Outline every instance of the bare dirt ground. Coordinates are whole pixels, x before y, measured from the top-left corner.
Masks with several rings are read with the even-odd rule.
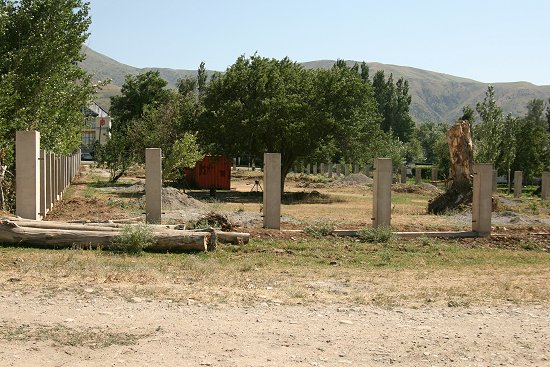
[[[291,257],[311,240],[301,234],[259,230],[261,204],[254,195],[239,195],[230,200],[210,199],[206,201],[207,208],[241,216],[255,239],[274,242],[274,249],[265,245],[249,255],[258,257],[250,265],[243,259],[248,254],[221,247],[229,255],[211,261],[199,255],[133,258],[110,257],[87,252],[0,249],[0,366],[391,366],[550,366],[550,266],[548,237],[528,233],[548,231],[547,208],[528,206],[529,212],[502,215],[494,238],[464,240],[458,245],[473,248],[464,261],[481,249],[510,251],[510,259],[524,255],[526,245],[541,248],[531,266],[528,254],[523,265],[488,262],[481,266],[431,268],[422,262],[409,269],[347,267],[343,264],[354,259],[337,259],[334,266],[295,265]],[[310,202],[291,202],[283,207],[286,228],[300,228],[320,220],[333,220],[340,229],[368,225],[371,193],[365,185],[315,183],[321,196],[313,195]],[[56,220],[97,220],[134,218],[142,215],[138,194],[123,190],[139,182],[140,178],[129,178],[120,190],[101,190],[101,183],[91,191],[89,184],[101,180],[105,173],[92,169],[74,184],[65,202],[51,213]],[[425,187],[421,193],[404,194],[397,199],[392,217],[398,229],[462,229],[468,226],[467,213],[441,217],[427,216],[421,209],[430,197],[431,187]],[[250,193],[254,179],[242,177],[234,183],[239,192]],[[173,221],[189,219],[186,213],[201,211],[192,203],[194,209],[171,212]],[[310,183],[297,180],[289,184],[288,191],[300,193]],[[450,250],[438,250],[432,256],[453,259]],[[265,258],[265,250],[281,261],[280,265]],[[279,248],[287,243],[300,242],[297,247]]]

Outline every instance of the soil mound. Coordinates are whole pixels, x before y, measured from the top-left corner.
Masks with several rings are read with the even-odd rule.
[[[423,183],[419,185],[401,184],[394,184],[392,187],[392,191],[399,193],[403,193],[426,194],[439,194],[443,191],[434,185],[427,183]]]
[[[187,195],[183,192],[175,188],[171,187],[167,187],[162,189],[162,206],[164,210],[181,210],[190,209],[201,210],[208,211],[208,206],[200,201],[193,198]]]
[[[373,184],[373,179],[361,173],[357,173],[355,174],[351,174],[342,178],[337,179],[330,184],[331,187],[356,186],[365,186]]]

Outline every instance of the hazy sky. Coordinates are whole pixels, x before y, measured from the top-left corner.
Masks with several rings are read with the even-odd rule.
[[[384,1],[354,0],[226,0],[90,0],[92,22],[88,46],[120,62],[137,67],[151,66],[184,69],[196,69],[202,60],[208,69],[223,71],[241,54],[278,58],[288,57],[299,62],[326,59],[341,59],[383,63],[415,67],[488,82],[528,81],[540,85],[550,85],[550,0],[509,0],[388,0]]]

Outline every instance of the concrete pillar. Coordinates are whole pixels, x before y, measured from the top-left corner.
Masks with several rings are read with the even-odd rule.
[[[431,174],[431,180],[432,182],[436,182],[438,179],[438,168],[436,167],[432,167]]]
[[[317,167],[317,163],[314,163],[312,166],[312,173],[313,175],[317,175],[318,172]]]
[[[358,172],[359,174],[359,166],[358,164],[354,164],[353,169],[353,173],[357,174]]]
[[[26,219],[40,220],[40,166],[39,161],[40,133],[36,131],[16,131],[16,215]]]
[[[515,171],[514,174],[514,196],[515,198],[519,198],[521,196],[522,190],[522,171]]]
[[[400,168],[401,174],[401,182],[402,184],[406,184],[407,180],[407,167],[404,166]]]
[[[473,169],[473,174],[474,178],[473,183],[472,221],[472,231],[477,232],[479,235],[486,236],[490,235],[491,231],[492,192],[492,178],[493,164],[474,164]]]
[[[324,163],[320,163],[320,172],[318,172],[322,175],[326,174],[325,173],[325,165]]]
[[[498,172],[497,170],[493,170],[492,173],[492,193],[496,193],[497,191],[497,180]]]
[[[339,164],[334,165],[336,166],[336,176],[339,177],[341,172],[341,165]]]
[[[331,178],[333,177],[333,170],[332,163],[329,163],[328,166],[328,177]]]
[[[40,205],[39,209],[40,209],[39,213],[42,219],[46,216],[48,210],[47,205],[47,173],[46,175],[47,158],[46,151],[41,149],[39,152],[40,158],[39,156],[40,176],[40,188],[39,186],[40,194]]]
[[[46,155],[46,208],[47,212],[51,210],[53,206],[54,198],[54,189],[53,185],[54,173],[54,157],[53,153],[49,152]]]
[[[235,158],[234,157],[232,162],[233,164],[233,169],[235,172],[237,165],[237,159]]]
[[[161,224],[162,204],[162,165],[161,148],[146,148],[145,156],[146,164],[146,182],[145,186],[146,196],[146,223],[151,224]]]
[[[58,200],[58,181],[59,169],[58,158],[56,154],[52,153],[52,158],[53,162],[52,167],[52,179],[51,177],[52,185],[52,207]]]
[[[419,167],[415,167],[415,183],[418,184],[416,185],[421,184],[422,180],[421,173],[421,168]]]
[[[344,176],[348,176],[349,174],[349,165],[347,164],[342,165],[344,166]]]
[[[372,219],[374,228],[381,227],[389,227],[391,223],[391,195],[392,173],[392,163],[391,158],[377,158],[374,162],[373,202],[373,215]]]
[[[547,171],[542,173],[541,192],[541,199],[544,200],[548,200],[550,197],[550,171]]]
[[[264,153],[264,182],[263,205],[263,224],[264,228],[276,229],[280,229],[281,203],[281,153]]]

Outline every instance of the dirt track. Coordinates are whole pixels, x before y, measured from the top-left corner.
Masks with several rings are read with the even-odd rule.
[[[181,303],[136,298],[132,300],[110,299],[94,295],[95,290],[91,288],[79,293],[67,292],[51,298],[36,293],[12,294],[0,293],[0,336],[0,366],[7,366],[177,366],[383,366],[392,365],[417,366],[550,366],[550,350],[548,344],[550,333],[550,314],[546,306],[523,306],[505,305],[492,307],[397,309],[391,310],[367,306],[350,308],[345,305],[312,306],[308,305],[286,306],[271,301],[248,306],[229,304],[202,305],[192,300]]]

